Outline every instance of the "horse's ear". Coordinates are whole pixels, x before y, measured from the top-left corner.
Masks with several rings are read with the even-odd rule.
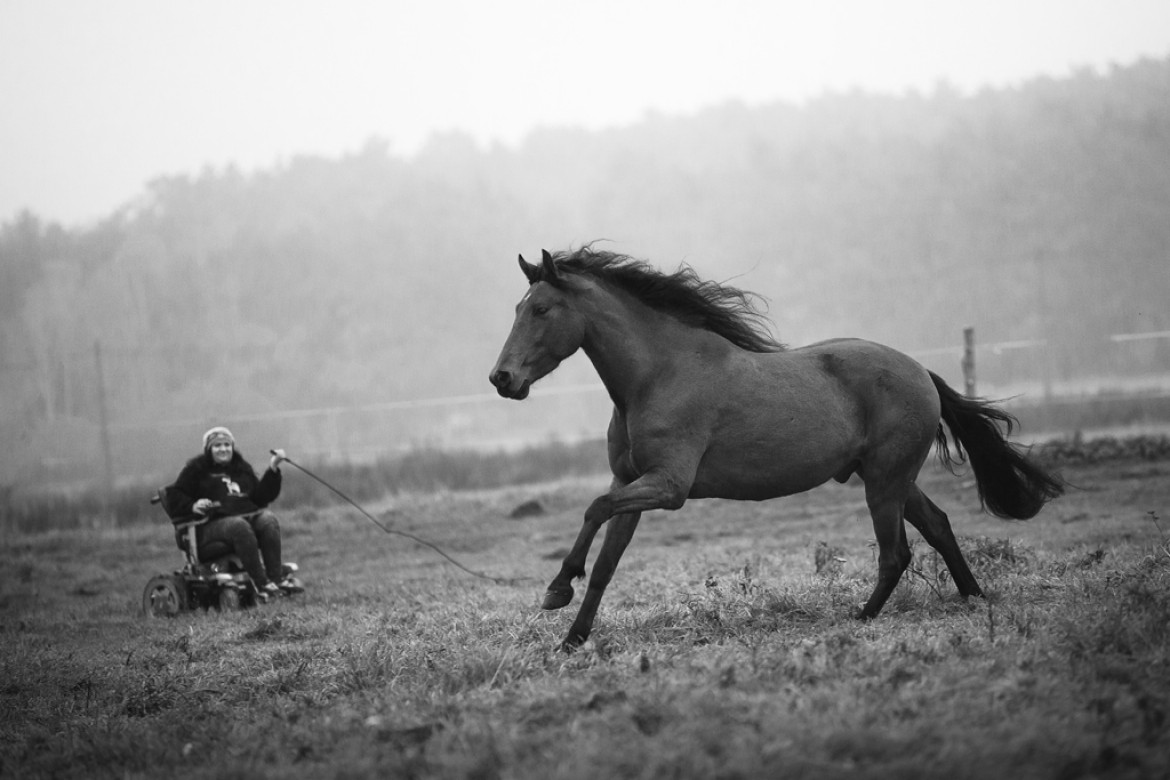
[[[544,271],[544,279],[549,282],[555,285],[559,280],[559,273],[554,263],[552,255],[546,250],[542,250],[542,264]]]
[[[539,277],[540,271],[538,267],[527,262],[522,255],[518,256],[520,266],[530,284],[535,284]]]

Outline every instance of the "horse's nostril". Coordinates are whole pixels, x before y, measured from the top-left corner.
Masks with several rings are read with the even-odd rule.
[[[490,380],[493,385],[497,387],[503,387],[509,385],[511,381],[511,376],[510,372],[502,370],[497,370],[490,375]]]

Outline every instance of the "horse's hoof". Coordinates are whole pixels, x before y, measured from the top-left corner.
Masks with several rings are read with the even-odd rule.
[[[561,652],[567,655],[572,654],[585,644],[586,638],[571,633],[560,645]]]
[[[550,589],[546,592],[541,607],[545,610],[554,610],[562,608],[570,603],[574,594],[573,588],[571,586],[564,589]]]

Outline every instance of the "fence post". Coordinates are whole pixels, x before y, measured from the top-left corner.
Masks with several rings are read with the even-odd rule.
[[[103,465],[102,506],[103,523],[108,527],[114,527],[113,509],[114,477],[109,429],[106,393],[100,340],[94,340],[94,352],[100,432]]]
[[[975,359],[974,327],[968,326],[963,329],[964,347],[961,365],[964,378],[965,392],[966,396],[970,398],[975,397],[976,390]]]

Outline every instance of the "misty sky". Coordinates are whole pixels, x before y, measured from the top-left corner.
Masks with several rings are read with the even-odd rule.
[[[535,127],[575,125],[596,128],[633,123],[650,111],[678,114],[736,99],[752,105],[775,100],[801,101],[829,90],[929,91],[942,80],[964,91],[1017,84],[1028,78],[1170,56],[1170,3],[1165,0],[964,0],[839,0],[835,2],[627,0],[572,3],[543,0],[298,1],[282,0],[0,0],[0,224],[26,207],[44,219],[76,224],[106,216],[141,193],[152,178],[235,164],[245,171],[269,167],[298,154],[337,155],[359,149],[371,138],[385,139],[393,152],[409,156],[434,132],[458,130],[483,143],[516,143]]]

